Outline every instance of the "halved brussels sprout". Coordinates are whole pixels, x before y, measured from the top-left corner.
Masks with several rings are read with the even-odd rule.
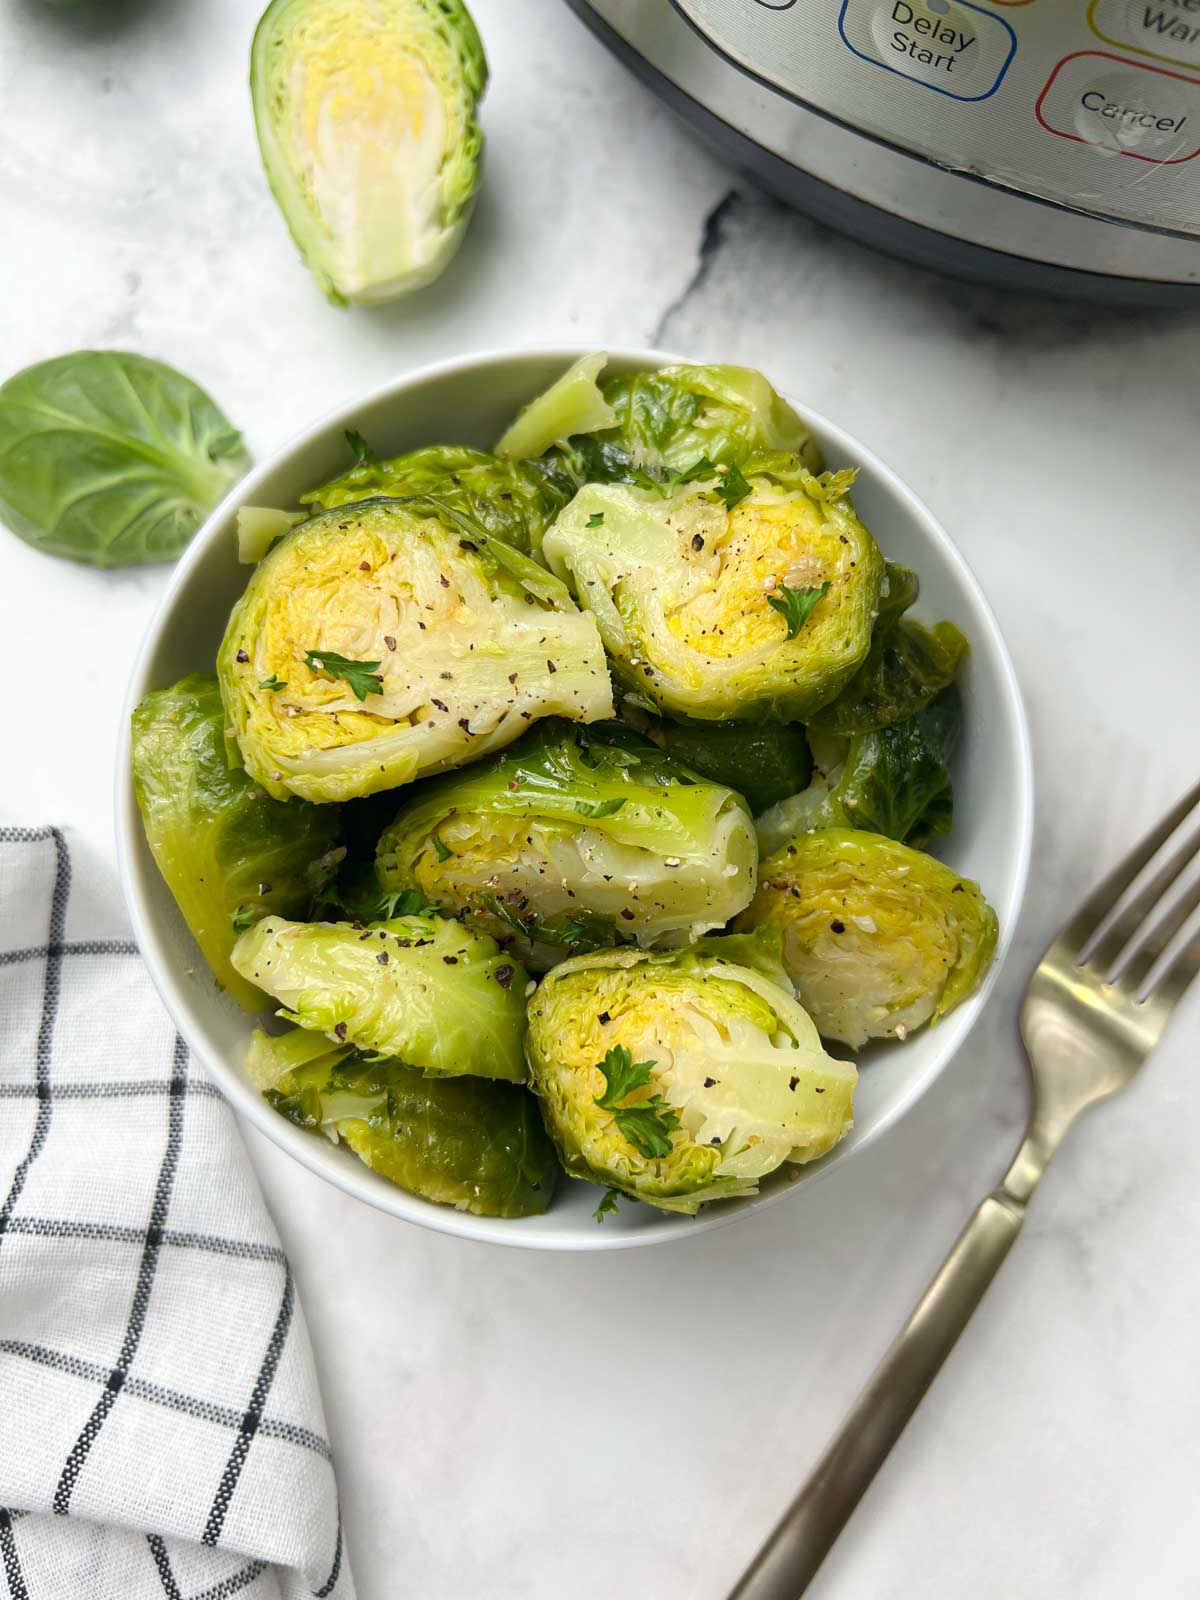
[[[829,1151],[850,1128],[856,1075],[853,1065],[831,1059],[821,1046],[815,1027],[787,989],[778,961],[778,940],[710,937],[687,949],[659,953],[612,949],[573,958],[552,970],[530,1001],[527,1046],[531,1078],[566,1170],[663,1209],[693,1214],[702,1203],[755,1192],[757,1181],[786,1162],[808,1162]]]
[[[341,819],[336,812],[297,801],[284,805],[268,798],[243,770],[229,765],[224,713],[216,677],[196,674],[144,698],[131,716],[131,760],[134,788],[151,852],[218,984],[245,1010],[258,1011],[265,997],[232,966],[230,956],[239,931],[269,913],[299,917],[333,876],[341,858]]]
[[[587,485],[558,517],[543,539],[543,554],[551,569],[570,582],[580,604],[594,615],[617,674],[638,703],[702,720],[803,721],[837,696],[867,657],[884,568],[876,542],[854,513],[847,496],[853,474],[814,476],[793,457],[770,457],[723,474],[709,470],[669,494],[625,484]]]
[[[657,718],[626,702],[620,709],[621,716],[674,759],[712,781],[727,785],[742,795],[755,815],[803,789],[812,775],[813,763],[803,727],[784,724],[700,721],[687,718]]]
[[[277,1037],[255,1029],[247,1061],[251,1077],[277,1111],[299,1126],[345,1142],[365,1164],[401,1188],[430,1201],[485,1216],[520,1217],[544,1213],[555,1189],[559,1165],[532,1096],[520,1086],[474,1078],[431,1078],[398,1061],[378,1060],[302,1028]]]
[[[723,924],[748,903],[754,891],[757,848],[749,811],[733,790],[701,780],[619,724],[579,728],[549,723],[495,760],[423,786],[380,837],[376,870],[385,891],[414,890],[516,949],[529,964],[542,969],[570,952],[633,941],[646,946],[680,942]]]
[[[782,931],[784,962],[801,1001],[823,1036],[858,1048],[870,1038],[903,1037],[923,1023],[945,1015],[975,991],[992,958],[997,940],[997,919],[978,886],[930,856],[879,835],[847,828],[836,828],[800,835],[763,863],[756,899],[735,925],[744,931],[771,924]]]
[[[796,833],[825,828],[854,827],[919,845],[950,831],[953,814],[953,787],[949,766],[960,735],[962,723],[961,696],[953,684],[915,717],[845,739],[810,730],[810,740],[818,771],[806,789],[773,805],[756,820],[761,855],[771,855]]]
[[[657,370],[601,377],[608,358],[601,353],[578,360],[551,388],[527,406],[496,447],[501,455],[533,457],[557,447],[563,464],[579,481],[664,481],[694,469],[701,462],[743,466],[751,457],[780,452],[800,455],[810,471],[821,471],[821,454],[807,427],[759,371],[730,365],[674,365]]]
[[[466,227],[478,182],[483,141],[475,112],[487,82],[487,65],[480,37],[462,0],[272,0],[258,25],[252,48],[251,86],[259,143],[269,183],[302,256],[325,293],[336,302],[381,303],[432,282],[452,257]]]
[[[368,924],[291,922],[267,916],[239,938],[232,955],[233,965],[245,978],[283,1003],[280,1015],[301,1026],[413,1066],[432,1076],[470,1075],[519,1081],[525,1076],[521,1047],[526,973],[491,940],[440,917],[409,916]]]
[[[228,716],[249,772],[277,799],[293,793],[314,801],[337,801],[397,787],[419,776],[464,764],[512,743],[536,719],[555,713],[583,722],[612,715],[611,688],[594,620],[576,610],[564,586],[527,558],[432,499],[368,501],[322,513],[292,530],[258,565],[231,616],[217,662]]]
[[[889,562],[871,644],[866,660],[838,697],[813,718],[809,730],[822,735],[846,736],[873,731],[914,717],[954,681],[969,651],[968,641],[953,623],[944,620],[928,627],[904,616],[919,596],[919,581],[913,571]]]
[[[526,554],[539,554],[543,531],[574,494],[575,484],[556,470],[552,462],[505,460],[465,446],[428,446],[385,461],[363,451],[355,465],[329,483],[300,497],[300,503],[320,511],[379,496],[395,498],[428,496],[474,520],[489,533]]]

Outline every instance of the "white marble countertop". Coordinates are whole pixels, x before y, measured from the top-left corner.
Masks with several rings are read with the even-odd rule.
[[[570,1258],[491,1249],[407,1227],[347,1199],[253,1136],[252,1149],[298,1276],[321,1363],[360,1595],[428,1600],[719,1600],[787,1499],[1017,1138],[1025,1106],[1013,1011],[1025,972],[1065,909],[1190,780],[1200,765],[1195,468],[1200,321],[1013,300],[879,259],[762,199],[701,150],[555,0],[475,0],[492,61],[487,189],[463,253],[426,294],[374,314],[329,309],[299,264],[260,174],[244,80],[255,10],[246,0],[106,0],[92,16],[11,0],[0,15],[0,360],[5,370],[82,345],[127,347],[169,359],[212,389],[261,458],[320,412],[421,361],[509,342],[651,343],[755,365],[874,445],[944,518],[996,606],[1029,701],[1040,789],[1032,889],[1014,957],[971,1044],[919,1106],[863,1159],[759,1217],[672,1247]],[[815,1600],[1193,1599],[1200,1576],[1193,1526],[1200,1443],[1196,1003],[1191,1004],[1139,1085],[1081,1125],[1044,1185],[1019,1248],[811,1592]],[[0,808],[10,820],[67,821],[111,868],[111,767],[119,705],[134,652],[167,575],[156,568],[104,575],[46,558],[0,535],[0,625],[8,693]]]

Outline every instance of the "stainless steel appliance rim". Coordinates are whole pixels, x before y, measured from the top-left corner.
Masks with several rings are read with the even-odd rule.
[[[1173,233],[1096,216],[962,174],[880,142],[765,85],[702,38],[668,0],[568,0],[585,24],[711,147],[773,193],[839,232],[935,271],[1018,290],[1129,305],[1194,306],[1200,293],[1200,242]]]

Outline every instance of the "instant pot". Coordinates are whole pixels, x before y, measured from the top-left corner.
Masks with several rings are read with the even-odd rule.
[[[783,198],[837,229],[932,268],[1016,288],[1126,302],[1200,305],[1200,0],[775,0],[570,0],[590,27],[710,143]]]

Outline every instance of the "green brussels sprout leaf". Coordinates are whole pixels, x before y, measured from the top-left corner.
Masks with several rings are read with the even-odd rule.
[[[364,1163],[401,1188],[430,1201],[480,1215],[514,1218],[544,1213],[552,1197],[559,1167],[532,1096],[520,1086],[474,1078],[431,1078],[396,1060],[369,1058],[348,1045],[335,1045],[320,1034],[295,1029],[280,1038],[255,1030],[247,1062],[249,1073],[276,1110],[300,1127],[345,1143]]]
[[[334,874],[341,856],[341,819],[335,811],[298,802],[283,804],[269,799],[242,769],[229,766],[224,735],[224,714],[216,679],[196,674],[167,689],[148,694],[133,712],[131,754],[134,787],[150,849],[217,981],[245,1010],[256,1011],[265,1003],[263,993],[237,973],[230,959],[237,934],[269,914],[301,917]]]
[[[0,517],[21,539],[45,552],[99,568],[173,560],[187,544],[207,515],[250,465],[241,438],[204,390],[173,368],[141,356],[117,352],[80,351],[28,367],[0,385]]]

